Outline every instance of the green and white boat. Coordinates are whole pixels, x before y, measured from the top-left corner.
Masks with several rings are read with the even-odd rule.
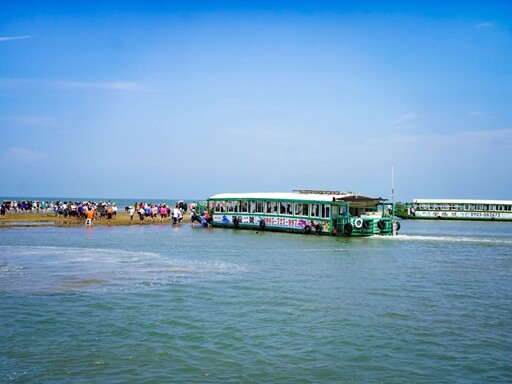
[[[453,199],[414,199],[412,204],[407,204],[407,214],[403,217],[422,219],[440,219],[463,220],[483,220],[512,221],[512,201],[504,200],[475,200]]]
[[[382,235],[387,236],[395,234],[401,225],[393,218],[393,204],[386,203],[386,199],[380,198],[374,198],[351,192],[306,190],[297,190],[287,193],[225,193],[212,196],[206,201],[212,220],[212,226],[217,227],[264,230],[338,236],[367,236]]]

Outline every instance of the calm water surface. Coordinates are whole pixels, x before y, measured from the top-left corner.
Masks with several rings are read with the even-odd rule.
[[[0,383],[120,382],[155,383],[182,382],[333,383],[512,382],[512,223],[479,223],[403,221],[399,238],[346,239],[262,232],[163,226],[95,228],[9,228],[0,230]]]

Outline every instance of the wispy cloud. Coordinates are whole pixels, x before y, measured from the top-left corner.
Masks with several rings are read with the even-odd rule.
[[[224,128],[223,132],[227,135],[238,138],[236,140],[253,142],[256,141],[260,141],[263,143],[269,141],[273,142],[282,140],[286,139],[290,139],[290,133],[277,126],[254,126],[250,126],[242,127],[236,127]]]
[[[148,88],[138,83],[132,82],[96,82],[98,83],[90,82],[59,82],[58,85],[75,88],[92,89],[108,90],[112,91],[131,92],[142,92],[149,91]]]
[[[119,81],[93,82],[61,81],[46,80],[16,79],[0,79],[0,87],[14,88],[31,86],[32,87],[36,86],[50,88],[72,88],[79,89],[100,90],[116,92],[151,92],[155,90],[137,82]]]
[[[32,81],[27,79],[7,79],[3,78],[1,79],[0,80],[0,88],[16,88],[29,85],[33,82]]]
[[[33,116],[8,116],[7,120],[14,122],[20,125],[33,126],[52,128],[56,128],[60,126],[58,122],[54,119],[45,117]]]
[[[401,122],[414,120],[418,117],[416,113],[406,113],[399,115],[395,120],[395,122]]]
[[[476,151],[487,148],[505,148],[512,149],[512,129],[497,129],[495,130],[490,130],[468,131],[447,133],[443,133],[427,135],[405,135],[395,136],[392,140],[398,145],[403,145],[422,144],[424,148],[441,148],[448,149],[456,147],[459,148],[474,148]]]
[[[493,22],[483,22],[476,25],[476,28],[491,28],[495,27],[495,23]]]
[[[47,158],[48,154],[31,150],[23,147],[12,147],[7,149],[2,153],[2,157],[7,161],[11,161],[27,163],[32,163],[41,161]]]
[[[404,113],[396,117],[390,121],[391,124],[398,127],[408,129],[417,127],[416,126],[416,122],[419,116],[415,113],[410,112],[408,113]]]
[[[30,35],[26,35],[24,36],[10,36],[0,37],[0,42],[10,41],[15,40],[27,39],[31,37]]]

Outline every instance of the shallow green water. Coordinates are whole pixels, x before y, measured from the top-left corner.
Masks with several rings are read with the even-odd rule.
[[[0,344],[0,382],[100,382],[104,383],[139,382],[268,382],[281,383],[334,382],[417,382],[512,382],[512,224],[404,221],[399,238],[347,239],[263,232],[164,226],[72,228],[12,228],[0,230],[0,326],[3,334]]]

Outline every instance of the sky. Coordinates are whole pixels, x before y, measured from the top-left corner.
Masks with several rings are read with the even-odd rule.
[[[295,189],[320,189],[349,191],[390,199],[393,183],[396,201],[410,201],[414,198],[512,199],[512,1],[452,1],[448,2],[374,1],[116,1],[3,1],[0,5],[0,196],[158,198],[203,198],[223,192],[286,192]]]

